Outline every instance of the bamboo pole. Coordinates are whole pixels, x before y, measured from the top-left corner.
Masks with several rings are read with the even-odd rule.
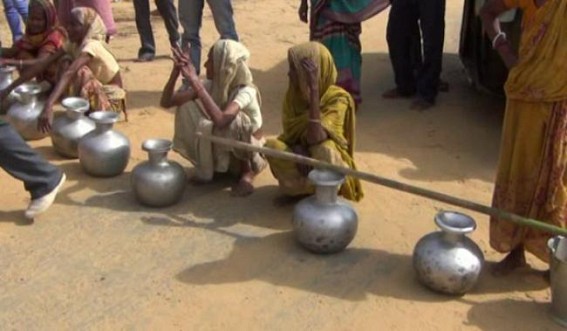
[[[452,196],[411,185],[402,183],[397,181],[372,174],[331,164],[326,162],[288,152],[280,151],[264,147],[255,146],[246,143],[204,134],[199,132],[194,135],[200,138],[208,140],[214,143],[223,145],[252,152],[257,152],[266,155],[316,167],[334,171],[363,180],[384,186],[400,191],[416,195],[467,209],[491,216],[510,221],[523,226],[529,227],[557,235],[567,236],[567,230],[559,227],[536,220],[527,218],[495,208]]]

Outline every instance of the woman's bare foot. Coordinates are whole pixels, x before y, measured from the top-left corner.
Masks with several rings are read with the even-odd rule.
[[[254,187],[253,182],[255,175],[253,172],[250,172],[245,174],[240,178],[239,182],[232,187],[232,191],[231,194],[232,196],[243,197],[247,196],[253,193],[254,191]]]
[[[504,276],[509,274],[516,269],[521,268],[527,266],[523,246],[520,246],[511,251],[504,259],[493,266],[491,271],[494,276]]]

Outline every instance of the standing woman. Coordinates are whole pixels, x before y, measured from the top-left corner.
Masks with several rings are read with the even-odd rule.
[[[494,47],[510,70],[505,87],[507,102],[501,145],[499,164],[493,199],[494,207],[561,227],[566,227],[567,197],[567,7],[567,0],[489,0],[482,9],[481,16],[485,30]],[[550,261],[546,244],[550,234],[524,227],[493,217],[490,226],[490,244],[497,251],[509,254],[493,269],[496,274],[505,274],[515,269],[526,265],[525,250],[544,261]],[[512,8],[520,8],[523,12],[522,33],[518,55],[500,29],[498,15]]]
[[[91,111],[108,110],[125,113],[125,92],[122,88],[122,82],[119,65],[105,42],[106,34],[106,29],[100,17],[93,9],[85,7],[77,7],[71,10],[71,22],[68,28],[69,42],[64,48],[32,68],[32,71],[40,72],[55,61],[61,60],[60,69],[62,73],[56,85],[46,101],[45,107],[40,117],[38,125],[41,131],[50,131],[53,114],[53,107],[62,96],[79,96],[89,100]]]
[[[360,38],[361,30],[361,22],[372,17],[388,7],[391,1],[386,0],[362,0],[356,1],[342,0],[301,0],[299,11],[299,17],[301,21],[308,23],[309,1],[311,8],[309,23],[311,41],[319,41],[328,48],[332,55],[338,71],[337,85],[349,91],[358,105],[361,101],[361,67],[362,63]]]
[[[29,6],[29,18],[26,25],[25,35],[10,48],[6,49],[2,49],[2,58],[0,58],[0,66],[8,65],[15,66],[20,69],[20,75],[13,83],[0,92],[0,100],[7,96],[17,86],[35,77],[38,82],[48,91],[56,84],[58,67],[57,62],[54,62],[43,71],[35,76],[31,68],[61,50],[66,39],[66,32],[59,24],[54,5],[48,0],[31,0]]]

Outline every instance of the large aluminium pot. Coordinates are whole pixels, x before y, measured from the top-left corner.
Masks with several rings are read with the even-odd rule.
[[[148,160],[139,164],[133,169],[131,177],[131,183],[134,194],[137,200],[142,204],[153,207],[164,207],[175,204],[181,197],[187,182],[186,175],[182,167],[177,163],[167,159],[167,155],[172,147],[172,142],[164,139],[148,139],[142,145],[142,149],[148,153]]]
[[[429,234],[420,239],[414,248],[413,257],[413,265],[419,281],[427,287],[438,292],[454,295],[461,295],[472,289],[477,282],[484,262],[484,256],[479,247],[465,235],[475,230],[476,224],[472,218],[464,214],[448,211],[441,211],[435,215],[435,222],[442,231],[437,231]]]
[[[85,172],[90,175],[97,177],[112,177],[121,174],[125,169],[128,163],[130,155],[130,143],[127,137],[121,133],[113,130],[113,124],[119,119],[119,113],[108,111],[98,111],[90,114],[89,117],[95,122],[96,128],[84,136],[80,139],[78,147],[80,164]]]
[[[80,139],[88,133],[95,129],[95,122],[83,114],[89,110],[89,102],[85,99],[77,97],[68,97],[63,100],[62,104],[65,108],[65,114],[53,120],[51,136],[53,146],[56,152],[65,157],[72,158],[78,158],[78,144]]]
[[[344,175],[327,170],[315,169],[308,174],[309,178],[316,188],[315,195],[305,198],[295,206],[293,216],[293,228],[297,241],[308,250],[317,253],[336,253],[347,247],[356,234],[358,222],[357,213],[350,204],[337,196],[338,189],[344,180]]]
[[[44,107],[44,101],[40,98],[42,91],[41,87],[35,83],[25,83],[15,88],[14,93],[16,100],[9,108],[7,114],[7,120],[16,130],[21,135],[24,140],[34,140],[41,139],[47,136],[50,133],[38,131],[38,119],[42,112]]]

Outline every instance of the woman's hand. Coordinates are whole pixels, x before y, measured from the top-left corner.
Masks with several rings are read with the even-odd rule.
[[[318,92],[318,74],[317,70],[318,70],[317,66],[313,61],[311,58],[303,58],[301,61],[301,65],[307,75],[307,82],[309,90],[310,95],[311,97],[314,92]]]
[[[307,176],[312,169],[312,167],[301,163],[296,163],[296,165],[297,169],[302,176],[307,177]],[[307,157],[309,157],[309,154],[307,149],[301,145],[296,145],[292,147],[292,149],[293,153],[299,155]]]
[[[188,52],[189,48],[187,47],[183,52],[178,45],[171,48],[173,55],[173,59],[175,66],[180,68],[181,72],[182,72],[189,76],[186,78],[199,79],[195,68],[192,62]]]
[[[40,132],[47,133],[51,131],[52,120],[53,118],[52,111],[52,106],[50,105],[46,105],[44,109],[40,115],[38,119],[38,129]]]
[[[303,23],[308,23],[308,7],[307,0],[301,0],[300,7],[299,5],[298,13],[300,21],[305,22]]]

